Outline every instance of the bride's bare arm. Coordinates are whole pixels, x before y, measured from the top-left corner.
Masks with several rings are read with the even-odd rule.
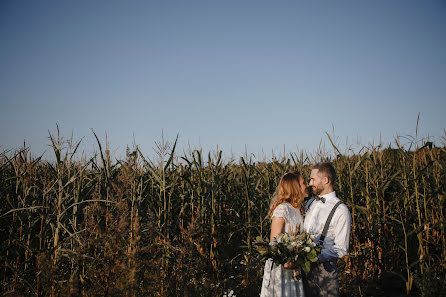
[[[284,231],[285,224],[285,220],[283,218],[273,217],[272,219],[271,228],[270,241],[272,241],[274,237],[278,235]],[[285,263],[284,266],[285,269],[290,269],[295,268],[296,265],[292,263]]]
[[[272,241],[274,237],[275,237],[284,231],[285,223],[285,219],[283,218],[277,217],[273,217],[272,219],[271,226],[270,241]]]

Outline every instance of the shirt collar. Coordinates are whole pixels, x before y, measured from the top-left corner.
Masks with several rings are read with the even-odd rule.
[[[321,196],[322,198],[323,196],[326,200],[330,200],[336,198],[336,194],[334,190],[333,192],[331,192]]]

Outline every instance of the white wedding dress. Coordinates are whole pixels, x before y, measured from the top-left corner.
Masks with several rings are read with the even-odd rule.
[[[274,264],[272,259],[268,259],[265,264],[261,292],[259,297],[303,297],[304,295],[302,280],[294,280],[292,276],[292,270],[283,268],[283,266]],[[289,233],[289,234],[295,232],[297,226],[303,227],[303,217],[298,209],[295,209],[290,203],[281,203],[273,212],[272,217],[279,217],[285,219],[285,227],[284,232]]]

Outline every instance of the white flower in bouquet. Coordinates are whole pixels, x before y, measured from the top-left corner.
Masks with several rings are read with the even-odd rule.
[[[301,248],[304,243],[302,240],[297,240],[296,243],[298,248]]]

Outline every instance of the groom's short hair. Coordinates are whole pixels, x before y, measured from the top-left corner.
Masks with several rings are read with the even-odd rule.
[[[322,174],[323,176],[327,176],[331,183],[332,184],[334,185],[336,180],[336,174],[335,170],[333,166],[330,162],[321,162],[314,165],[313,164],[313,169],[315,169],[319,170],[318,173],[318,174]]]

